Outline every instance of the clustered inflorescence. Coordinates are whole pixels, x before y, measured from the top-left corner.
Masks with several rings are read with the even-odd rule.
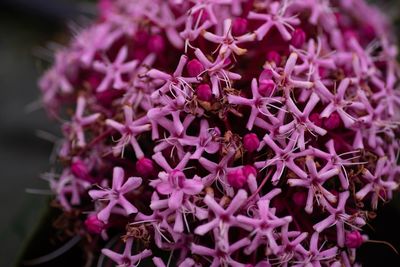
[[[82,226],[76,234],[92,236],[87,241],[100,245],[111,236],[120,236],[125,244],[123,252],[103,247],[102,252],[119,266],[134,266],[150,262],[160,266],[350,266],[355,264],[355,250],[368,239],[362,229],[381,203],[388,201],[398,186],[400,169],[398,165],[400,96],[399,85],[400,72],[396,62],[397,51],[391,39],[389,28],[381,14],[361,0],[125,0],[109,1],[100,1],[100,16],[96,23],[77,34],[68,47],[57,51],[54,65],[44,75],[40,82],[45,106],[52,116],[61,120],[64,137],[58,151],[62,174],[48,177],[58,203],[66,214],[74,211]]]

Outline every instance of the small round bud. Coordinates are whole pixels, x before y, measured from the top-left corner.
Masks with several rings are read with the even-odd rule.
[[[85,226],[89,233],[96,234],[101,234],[101,233],[105,228],[105,224],[101,221],[98,219],[96,214],[90,214],[84,222]]]
[[[345,243],[345,245],[349,248],[359,248],[364,242],[365,241],[363,237],[359,231],[354,231],[350,232],[346,232]]]
[[[143,157],[136,162],[136,169],[139,175],[143,177],[147,177],[151,175],[154,171],[154,168],[153,161],[145,157]]]
[[[153,35],[155,36],[151,36],[148,43],[148,47],[149,51],[156,53],[160,53],[164,51],[165,47],[165,42],[162,36],[158,35]]]
[[[242,188],[245,184],[247,180],[247,176],[245,176],[242,170],[243,169],[237,169],[233,171],[232,171],[227,174],[227,180],[229,184],[233,187],[237,189]]]
[[[210,101],[212,98],[212,91],[209,85],[207,84],[202,84],[197,87],[196,92],[198,99],[202,101]]]
[[[272,50],[267,53],[267,61],[272,62],[273,62],[277,65],[280,65],[281,63],[281,57],[278,52]]]
[[[260,84],[258,90],[261,95],[264,96],[270,97],[273,93],[276,87],[276,85],[274,81],[269,79],[264,80],[260,81]]]
[[[324,127],[328,130],[333,130],[339,127],[341,123],[341,121],[340,117],[338,113],[334,112],[329,117],[324,120]]]
[[[246,19],[242,18],[236,18],[233,23],[232,28],[232,34],[235,36],[239,36],[245,34],[247,31],[248,22]]]
[[[83,179],[87,179],[89,176],[89,172],[87,167],[85,163],[80,159],[74,159],[71,165],[71,171],[73,175],[79,178]]]
[[[251,165],[247,165],[242,168],[242,170],[243,174],[247,177],[249,177],[251,175],[257,176],[257,171],[255,167]]]
[[[299,28],[295,30],[292,35],[291,44],[296,48],[301,48],[304,44],[306,40],[306,33],[301,29]]]
[[[194,77],[196,77],[204,71],[204,67],[199,60],[195,59],[191,60],[187,63],[187,69],[189,76]]]
[[[251,153],[257,150],[260,144],[260,142],[256,134],[252,133],[248,133],[250,134],[246,134],[243,139],[243,147],[248,151]]]
[[[323,121],[323,120],[318,113],[312,113],[309,117],[310,121],[314,124],[319,127],[322,127]]]
[[[263,70],[259,77],[259,82],[261,83],[265,81],[271,80],[273,77],[273,72],[271,70],[267,69],[265,70]]]

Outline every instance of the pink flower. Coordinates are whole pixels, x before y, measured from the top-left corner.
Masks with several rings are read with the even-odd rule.
[[[242,105],[246,105],[251,107],[251,113],[248,120],[246,127],[250,130],[252,130],[256,117],[260,114],[268,116],[272,121],[274,123],[278,122],[270,112],[269,109],[278,107],[282,102],[280,97],[273,97],[274,92],[272,90],[271,95],[267,96],[262,96],[259,92],[259,88],[256,79],[253,79],[251,85],[252,91],[252,95],[253,95],[252,99],[247,99],[240,96],[232,95],[228,95],[228,100],[231,104]]]
[[[235,38],[232,34],[232,19],[225,19],[223,26],[223,35],[219,36],[209,32],[206,32],[203,34],[204,38],[214,43],[216,43],[220,45],[219,52],[220,56],[224,58],[229,57],[230,53],[234,53],[237,55],[242,55],[246,53],[246,49],[243,49],[237,46],[244,42],[249,42],[255,39],[255,34],[246,34]]]
[[[195,229],[195,233],[199,235],[203,235],[211,231],[216,227],[219,227],[220,231],[227,232],[229,228],[238,224],[237,218],[234,214],[239,210],[244,203],[247,198],[247,193],[241,188],[235,196],[227,209],[223,209],[210,195],[206,195],[204,199],[204,203],[208,206],[209,212],[213,213],[214,217],[211,221],[199,226]]]
[[[373,208],[377,210],[378,199],[382,197],[382,193],[384,198],[386,197],[384,192],[388,190],[393,190],[397,188],[398,184],[393,181],[386,181],[381,177],[386,174],[388,170],[387,159],[386,157],[381,157],[376,164],[374,175],[367,169],[363,169],[362,178],[366,180],[367,184],[356,193],[356,199],[362,200],[368,193],[372,193],[371,203]]]
[[[133,242],[133,238],[128,238],[125,245],[125,248],[122,254],[117,253],[109,249],[102,249],[102,253],[114,261],[118,266],[125,267],[132,267],[137,266],[138,263],[143,259],[152,255],[152,253],[150,250],[146,249],[139,253],[140,254],[132,255],[131,253]]]
[[[310,266],[317,265],[317,266],[321,264],[321,261],[326,261],[332,259],[336,257],[338,251],[338,247],[334,247],[328,248],[324,250],[322,249],[324,244],[323,242],[321,246],[319,246],[319,233],[315,232],[311,237],[310,245],[308,250],[303,247],[304,246],[299,245],[299,249],[298,247],[300,253],[299,258],[300,258],[302,263],[306,266],[310,263]]]
[[[80,147],[84,147],[86,144],[84,128],[95,122],[100,117],[100,113],[91,114],[85,117],[83,115],[86,105],[86,99],[81,95],[77,100],[76,110],[71,122],[64,125],[65,130],[74,138],[74,146]]]
[[[183,77],[182,75],[183,71],[188,59],[186,55],[182,55],[180,59],[179,63],[175,70],[171,75],[155,69],[152,69],[147,72],[146,76],[151,78],[157,80],[161,81],[161,86],[152,94],[152,98],[156,98],[158,95],[165,94],[170,91],[174,92],[177,99],[182,103],[183,103],[186,96],[189,92],[190,88],[188,88],[188,84],[198,82],[198,79],[195,77]]]
[[[137,208],[130,203],[126,198],[125,195],[131,192],[139,187],[142,183],[142,179],[138,177],[131,177],[127,179],[124,184],[124,170],[118,166],[113,169],[113,179],[112,188],[105,188],[98,190],[90,190],[89,193],[90,196],[93,200],[101,202],[108,202],[104,208],[98,212],[97,216],[99,220],[104,222],[108,222],[110,216],[113,211],[113,208],[117,206],[117,205],[122,207],[127,215],[138,212]]]
[[[118,53],[116,57],[114,62],[109,62],[108,59],[105,59],[105,62],[97,61],[94,62],[93,66],[95,70],[105,75],[102,81],[99,85],[96,90],[100,92],[104,91],[110,88],[110,84],[114,89],[121,89],[125,86],[126,82],[123,80],[122,75],[134,72],[134,71],[138,65],[138,61],[136,60],[124,63],[128,56],[128,48],[123,46]]]
[[[199,179],[199,177],[195,177],[192,179],[187,179],[182,171],[174,170],[170,174],[162,173],[159,174],[159,180],[152,181],[152,185],[156,187],[157,191],[161,194],[166,195],[170,195],[168,203],[170,208],[174,210],[178,208],[182,203],[185,195],[194,195],[199,193],[203,190],[203,185]]]
[[[290,134],[292,139],[297,139],[297,145],[299,146],[300,150],[304,150],[306,141],[305,139],[305,135],[307,131],[313,133],[317,135],[323,136],[327,134],[326,130],[316,125],[311,121],[309,116],[317,104],[320,100],[317,94],[313,93],[310,97],[303,111],[300,111],[291,98],[287,98],[286,104],[290,112],[294,115],[294,120],[284,125],[279,128],[279,132],[282,134]]]
[[[137,158],[141,159],[145,156],[137,140],[137,136],[142,133],[149,131],[151,128],[147,118],[143,118],[139,120],[134,120],[134,114],[132,108],[128,106],[124,106],[123,109],[124,111],[125,123],[123,124],[111,119],[106,119],[106,124],[119,132],[121,135],[116,146],[113,147],[113,154],[118,155],[124,156],[124,150],[126,145],[129,144],[131,145],[134,151]]]
[[[339,199],[338,203],[337,208],[333,208],[325,199],[321,199],[322,203],[327,210],[331,214],[327,218],[316,224],[312,227],[318,232],[321,232],[327,228],[331,226],[336,225],[337,239],[338,245],[343,248],[345,241],[345,224],[351,225],[355,228],[361,227],[365,225],[366,223],[363,218],[346,214],[345,208],[346,202],[349,197],[349,192],[347,191],[339,194]]]
[[[306,164],[309,174],[305,177],[307,178],[288,179],[287,183],[291,186],[296,186],[304,187],[308,189],[307,203],[306,204],[305,211],[311,214],[313,211],[313,205],[314,199],[327,199],[329,202],[334,203],[337,201],[337,197],[328,190],[323,187],[323,185],[326,181],[334,176],[339,174],[339,169],[334,167],[334,168],[327,164],[322,168],[318,172],[315,159],[310,156],[306,158]]]
[[[298,149],[295,145],[297,141],[297,137],[292,139],[282,148],[277,145],[267,133],[263,139],[263,143],[259,149],[266,145],[275,152],[275,156],[270,159],[268,159],[264,162],[255,162],[255,167],[260,168],[268,168],[271,166],[275,166],[275,170],[271,180],[273,183],[277,183],[280,179],[285,169],[288,168],[295,173],[298,177],[302,178],[306,178],[307,174],[295,163],[295,158],[302,156],[302,154],[298,152],[294,152]]]
[[[222,89],[220,83],[220,82],[225,80],[225,84],[229,85],[231,80],[239,80],[242,76],[238,74],[227,70],[227,68],[231,62],[229,59],[224,59],[223,57],[219,57],[213,62],[208,58],[204,54],[201,50],[197,48],[194,53],[197,58],[203,65],[207,72],[210,77],[212,88],[212,92],[215,97],[219,97]]]
[[[245,249],[245,254],[250,254],[259,247],[260,243],[267,243],[274,253],[277,253],[279,249],[276,240],[275,236],[273,234],[276,228],[278,228],[291,222],[292,218],[289,216],[283,218],[279,218],[275,216],[274,212],[270,208],[270,200],[259,200],[257,203],[258,210],[258,214],[254,218],[250,218],[246,216],[240,215],[237,218],[238,222],[242,223],[243,225],[250,226],[252,230],[250,235],[254,236],[252,241],[250,245]]]
[[[255,32],[257,36],[258,40],[262,40],[268,33],[272,27],[276,27],[283,39],[287,41],[293,38],[287,29],[294,30],[293,25],[296,25],[300,23],[300,20],[295,17],[285,17],[285,7],[278,2],[273,2],[269,7],[269,13],[264,14],[252,12],[250,12],[248,18],[255,20],[261,20],[265,21],[263,25],[256,30]]]
[[[199,159],[205,151],[206,152],[212,154],[216,153],[219,150],[220,146],[219,142],[216,140],[220,137],[220,132],[218,128],[210,128],[207,120],[201,120],[200,125],[200,131],[198,136],[194,137],[190,136],[186,136],[182,139],[180,141],[181,144],[189,146],[193,146],[194,145],[196,149],[190,158],[193,159]]]

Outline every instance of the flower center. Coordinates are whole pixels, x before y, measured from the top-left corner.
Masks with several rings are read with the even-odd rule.
[[[181,188],[184,186],[184,182],[186,178],[183,172],[179,170],[176,170],[172,171],[168,178],[171,185],[172,185],[176,188]]]

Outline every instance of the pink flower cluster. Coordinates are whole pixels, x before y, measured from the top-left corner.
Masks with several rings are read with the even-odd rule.
[[[381,14],[362,0],[107,0],[100,2],[100,16],[96,23],[80,32],[69,45],[56,53],[55,63],[40,80],[44,103],[50,114],[65,121],[62,126],[64,137],[58,153],[62,175],[50,177],[51,187],[64,211],[78,210],[86,227],[83,231],[107,240],[110,234],[122,236],[127,245],[121,254],[105,248],[101,251],[119,266],[137,266],[148,258],[158,267],[171,265],[180,266],[354,266],[356,249],[367,240],[362,229],[369,219],[369,213],[391,198],[399,183],[400,168],[398,164],[400,123],[400,71],[396,62],[397,50],[391,39],[390,30]]]

